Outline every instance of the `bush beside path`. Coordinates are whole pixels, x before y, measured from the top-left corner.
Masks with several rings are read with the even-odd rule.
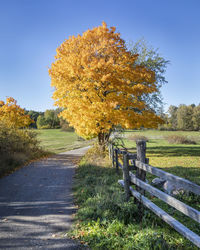
[[[70,229],[73,221],[73,216],[76,210],[73,202],[72,187],[73,178],[75,171],[76,161],[87,151],[89,147],[79,149],[70,151],[56,155],[44,160],[32,163],[25,167],[18,170],[10,175],[0,179],[0,249],[82,249],[85,247],[75,241],[62,237],[63,233]]]

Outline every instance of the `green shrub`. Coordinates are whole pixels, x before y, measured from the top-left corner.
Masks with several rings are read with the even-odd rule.
[[[38,125],[38,129],[51,129],[51,127],[48,123],[47,125],[39,126]]]
[[[13,171],[15,168],[24,164],[31,160],[41,157],[44,153],[39,146],[39,143],[36,137],[37,133],[31,130],[19,129],[8,128],[0,123],[0,156],[1,154],[0,161],[0,176],[2,176]]]
[[[196,142],[197,141],[188,138],[188,137],[180,135],[171,135],[164,138],[170,143],[173,144],[194,144],[195,146]]]

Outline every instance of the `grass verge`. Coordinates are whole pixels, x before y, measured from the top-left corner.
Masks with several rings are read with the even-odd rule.
[[[76,223],[72,231],[67,234],[69,237],[78,239],[84,243],[88,244],[91,249],[161,249],[197,249],[193,244],[179,234],[155,215],[149,210],[145,209],[142,221],[139,221],[140,213],[134,203],[133,198],[128,202],[125,202],[124,193],[117,181],[122,178],[122,173],[116,173],[115,169],[111,168],[109,162],[99,158],[99,160],[96,154],[91,162],[91,153],[89,153],[90,157],[85,157],[82,161],[76,172],[75,184],[74,189],[76,201],[78,207],[78,211],[76,217]],[[170,210],[167,206],[166,211]],[[172,215],[175,212],[171,210]],[[160,204],[161,207],[165,205]],[[192,223],[190,220],[188,223]]]

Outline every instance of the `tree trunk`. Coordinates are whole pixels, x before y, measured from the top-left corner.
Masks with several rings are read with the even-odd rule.
[[[98,136],[98,141],[99,145],[102,150],[102,152],[105,152],[107,142],[108,142],[110,134],[108,133],[99,133]]]

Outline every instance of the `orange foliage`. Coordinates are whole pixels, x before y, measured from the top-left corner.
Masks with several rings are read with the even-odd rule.
[[[57,54],[55,57],[55,61],[49,71],[51,78],[51,84],[55,89],[53,96],[56,105],[65,109],[61,112],[61,116],[68,121],[75,129],[78,134],[86,138],[92,137],[102,133],[107,133],[116,126],[120,125],[125,128],[135,128],[146,127],[153,128],[162,123],[162,119],[149,110],[141,97],[143,93],[152,93],[158,91],[155,81],[155,76],[154,72],[142,66],[136,66],[135,62],[138,56],[132,54],[127,49],[124,40],[120,38],[120,34],[115,32],[115,27],[108,28],[104,21],[101,26],[88,30],[81,35],[71,37],[63,42],[57,49]]]
[[[31,120],[29,115],[25,115],[24,110],[18,104],[17,106],[17,102],[14,98],[10,97],[6,99],[6,103],[5,103],[2,101],[0,101],[0,122],[5,124],[7,127],[16,128],[28,127],[30,124],[31,123],[35,121]]]

